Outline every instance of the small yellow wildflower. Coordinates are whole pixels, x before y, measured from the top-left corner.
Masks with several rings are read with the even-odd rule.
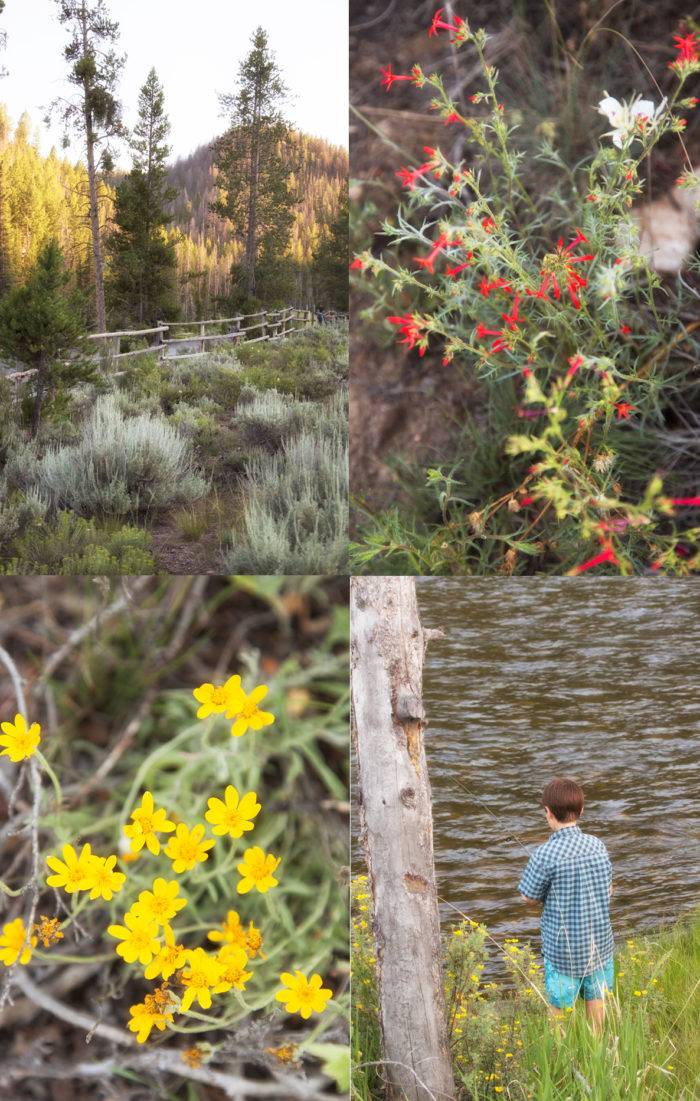
[[[43,947],[48,948],[65,937],[60,928],[60,919],[56,917],[49,918],[47,915],[41,915],[39,923],[33,924],[33,931],[41,942]]]
[[[280,1062],[285,1064],[289,1064],[294,1062],[296,1058],[297,1046],[291,1043],[276,1047],[269,1047],[265,1048],[266,1053],[270,1054]],[[362,1008],[358,1006],[357,1008]]]
[[[276,717],[271,713],[260,710],[258,705],[266,696],[269,688],[263,684],[255,687],[248,696],[241,688],[232,695],[226,710],[226,718],[235,720],[231,728],[232,736],[239,737],[245,734],[250,727],[255,731],[274,723]]]
[[[254,827],[253,819],[257,816],[261,809],[261,805],[257,801],[257,796],[255,792],[251,791],[239,798],[239,793],[235,787],[228,785],[225,790],[223,802],[220,798],[213,797],[208,800],[208,809],[205,815],[206,821],[213,825],[213,834],[220,836],[227,834],[235,839],[241,837],[245,831],[251,831]]]
[[[646,995],[647,994],[647,990],[637,990],[633,991],[634,996],[638,997],[642,997]]]
[[[262,932],[250,921],[248,929],[246,933],[246,949],[250,958],[253,959],[259,954],[263,960],[267,958],[262,950],[263,942]]]
[[[63,862],[53,855],[46,858],[47,865],[55,874],[48,877],[46,881],[49,887],[61,887],[69,894],[82,890],[90,890],[91,886],[89,878],[94,857],[92,853],[90,844],[86,843],[83,847],[79,857],[72,845],[64,845],[62,849]]]
[[[155,809],[153,795],[149,790],[143,793],[141,805],[132,811],[131,816],[133,822],[124,826],[124,833],[130,840],[132,852],[139,853],[144,844],[153,855],[159,855],[161,847],[161,843],[156,833],[171,833],[175,828],[175,823],[167,819],[167,812],[161,808]]]
[[[175,836],[169,839],[164,849],[165,855],[172,860],[172,867],[175,874],[190,870],[198,863],[208,860],[208,852],[215,844],[214,840],[204,840],[205,827],[199,823],[190,830],[183,822],[177,825]]]
[[[167,881],[159,876],[152,884],[152,891],[146,890],[139,893],[138,900],[131,906],[131,911],[155,922],[160,926],[167,925],[187,903],[186,899],[178,896],[180,883],[176,880]]]
[[[208,939],[214,943],[224,943],[244,948],[246,947],[246,932],[241,923],[239,914],[234,910],[229,910],[226,918],[221,924],[221,928],[208,933]]]
[[[26,965],[30,961],[32,954],[31,949],[37,945],[37,936],[27,937],[27,931],[22,918],[18,917],[2,927],[2,933],[0,937],[0,961],[7,967],[12,966],[18,962],[22,965]]]
[[[18,763],[31,757],[40,743],[40,724],[34,723],[28,727],[25,717],[18,713],[15,717],[14,722],[3,722],[0,726],[2,733],[0,737],[0,745],[5,747],[0,754],[0,756],[8,756],[13,763]]]
[[[154,956],[158,954],[160,947],[157,937],[158,929],[157,923],[131,911],[127,911],[124,916],[124,925],[110,925],[106,932],[122,942],[116,946],[116,950],[126,963],[133,963],[137,961],[144,967],[151,963]]]
[[[265,893],[270,889],[278,885],[278,881],[273,874],[279,865],[281,858],[265,853],[260,847],[256,846],[246,850],[241,864],[237,865],[237,869],[242,877],[237,886],[238,894],[245,894],[254,888],[261,893]]]
[[[224,945],[217,954],[217,959],[221,966],[220,980],[214,989],[214,993],[220,993],[228,991],[233,987],[238,990],[244,990],[246,982],[251,978],[253,973],[245,970],[248,958],[244,949],[230,945]]]
[[[210,1008],[212,1003],[211,990],[220,984],[223,969],[221,963],[207,954],[202,948],[199,947],[193,950],[188,950],[188,966],[181,974],[181,980],[186,989],[181,1001],[181,1011],[185,1013],[196,999],[202,1009],[206,1010]]]
[[[223,686],[217,686],[210,683],[203,684],[193,691],[194,698],[201,704],[197,712],[197,718],[205,719],[214,714],[221,714],[226,711],[232,698],[236,697],[240,691],[241,679],[239,675],[234,675],[228,679]]]
[[[287,1013],[299,1013],[303,1019],[308,1019],[312,1013],[323,1013],[327,1007],[327,1001],[333,997],[333,991],[323,987],[323,981],[320,975],[313,973],[308,980],[301,970],[297,970],[294,975],[289,972],[280,974],[280,980],[286,989],[279,990],[275,995],[276,1000],[284,1004]]]
[[[145,1002],[130,1006],[131,1019],[128,1026],[131,1031],[137,1033],[137,1043],[145,1043],[148,1038],[153,1027],[156,1027],[159,1031],[163,1031],[169,1023],[173,1022],[173,1014],[166,1012],[147,996]]]
[[[170,926],[166,924],[163,928],[163,934],[164,942],[160,947],[157,954],[145,969],[145,978],[150,981],[160,976],[165,980],[169,979],[175,971],[184,966],[187,960],[187,951],[183,945],[176,942],[174,933]]]
[[[86,878],[86,889],[90,889],[90,900],[101,898],[110,902],[114,894],[120,891],[126,880],[126,874],[114,870],[117,859],[117,855],[111,855],[105,858],[94,855],[88,867]]]

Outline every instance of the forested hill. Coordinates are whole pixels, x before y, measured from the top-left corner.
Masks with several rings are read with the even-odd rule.
[[[174,226],[179,232],[178,257],[182,280],[185,313],[191,315],[225,292],[232,264],[239,258],[241,245],[235,240],[231,225],[211,212],[210,205],[216,197],[216,170],[213,163],[212,146],[202,145],[189,156],[174,163],[169,172],[169,184],[179,191],[173,206]],[[304,280],[304,272],[309,271],[320,237],[337,217],[340,201],[346,191],[349,165],[347,150],[318,138],[296,132],[293,137],[289,160],[292,171],[290,184],[300,197],[290,243],[290,253]]]

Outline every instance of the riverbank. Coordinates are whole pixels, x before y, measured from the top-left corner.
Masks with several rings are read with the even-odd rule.
[[[492,1099],[551,1101],[696,1101],[700,1056],[700,1035],[697,1028],[700,1006],[700,910],[655,933],[623,940],[617,943],[614,992],[609,1000],[605,1030],[599,1038],[592,1033],[582,1011],[569,1012],[559,1027],[550,1024],[544,997],[541,964],[531,944],[518,938],[494,938],[485,925],[465,919],[445,930],[443,941],[448,1028],[459,1101],[486,1101]],[[375,963],[371,933],[371,893],[365,876],[353,880],[353,1099],[371,1101],[384,1097]],[[488,959],[499,958],[508,969],[513,987],[481,980]]]

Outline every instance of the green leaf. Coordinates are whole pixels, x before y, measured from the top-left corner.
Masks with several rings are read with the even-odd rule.
[[[350,1050],[348,1046],[330,1043],[313,1043],[305,1046],[305,1051],[321,1060],[323,1072],[329,1077],[333,1079],[341,1093],[347,1093],[350,1088]]]

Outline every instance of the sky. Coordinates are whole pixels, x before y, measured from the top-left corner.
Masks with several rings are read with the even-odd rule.
[[[252,34],[260,23],[265,29],[291,95],[285,110],[288,120],[300,130],[347,147],[348,138],[348,0],[266,0],[265,4],[240,0],[106,0],[109,13],[120,25],[119,52],[128,54],[119,86],[127,126],[134,125],[138,92],[153,64],[164,87],[171,128],[170,142],[174,158],[187,155],[225,129],[216,93],[233,92],[240,63],[248,53]],[[0,102],[5,104],[14,123],[25,110],[40,133],[40,143],[43,153],[61,145],[62,129],[58,121],[47,131],[43,123],[46,106],[70,89],[65,80],[66,64],[62,55],[68,32],[58,23],[56,0],[8,0],[0,25],[7,33],[7,47],[0,60],[8,75],[0,81]],[[128,153],[117,149],[117,164],[128,164]],[[78,143],[67,154],[74,160],[81,154]]]

